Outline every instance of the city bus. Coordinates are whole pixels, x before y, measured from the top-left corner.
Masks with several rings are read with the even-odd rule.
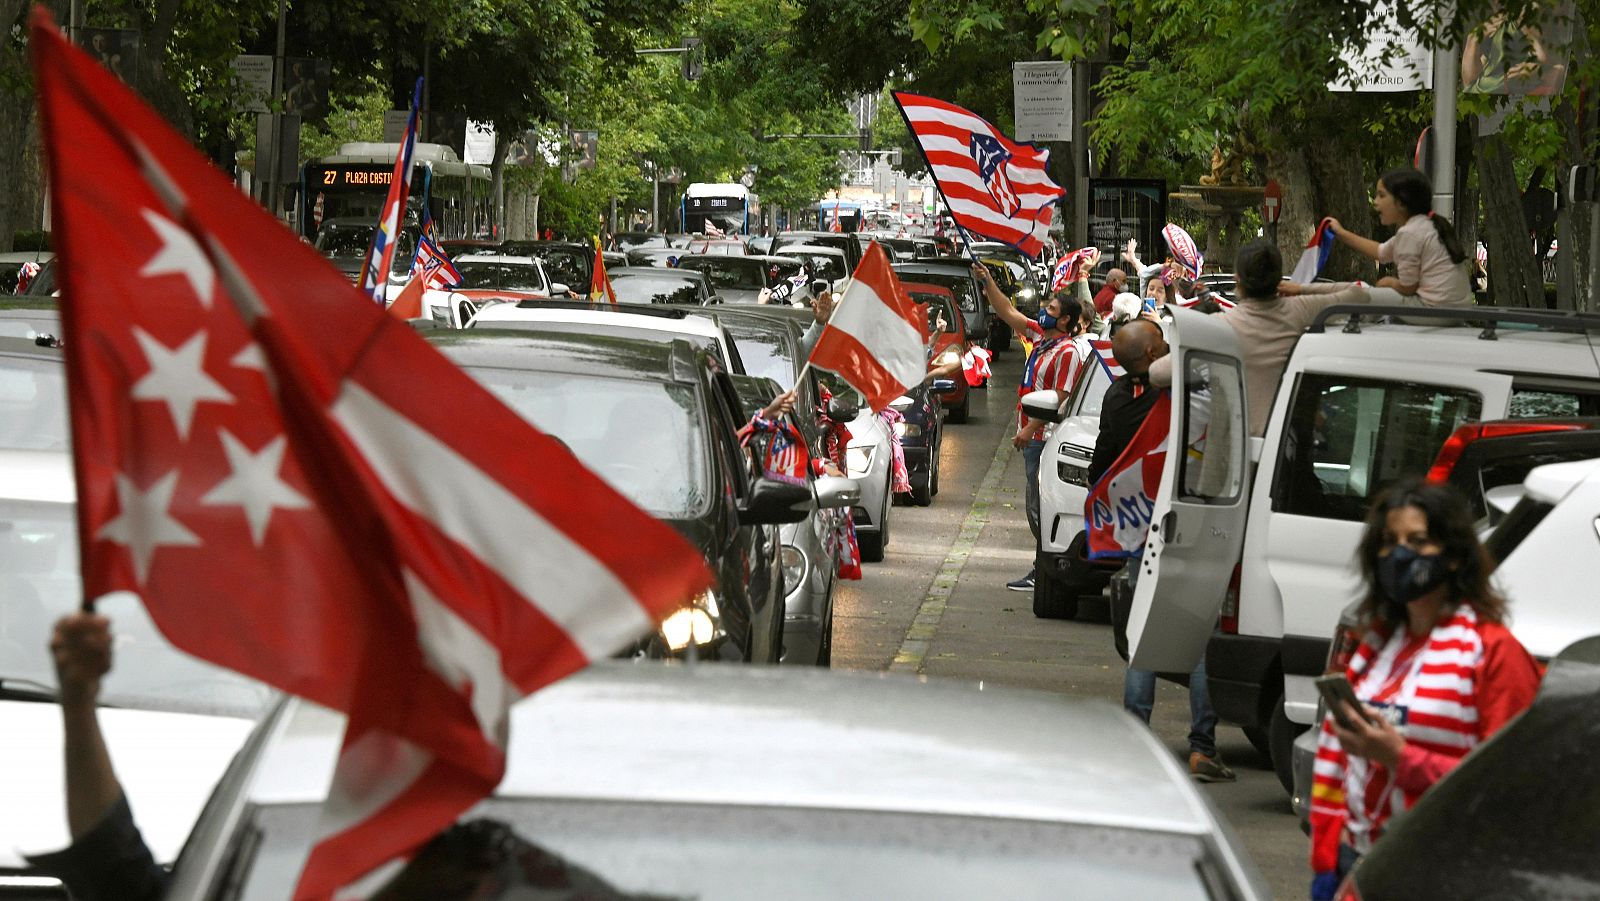
[[[706,233],[706,222],[714,222],[717,228],[727,234],[749,234],[749,218],[754,199],[747,188],[738,183],[693,183],[688,185],[682,199],[680,213],[680,230],[685,233]]]
[[[320,225],[327,220],[364,220],[376,224],[389,190],[399,144],[392,143],[355,142],[342,145],[337,155],[308,159],[302,167],[296,220],[301,234],[315,244]],[[460,239],[491,236],[495,231],[489,166],[463,164],[452,148],[444,145],[418,142],[413,150],[413,172],[406,221],[415,224],[425,203],[433,219],[436,239]]]

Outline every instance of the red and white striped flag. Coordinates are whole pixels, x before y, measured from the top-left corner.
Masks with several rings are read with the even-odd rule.
[[[810,364],[836,373],[864,396],[874,411],[881,411],[909,387],[921,383],[927,372],[926,342],[928,338],[926,313],[903,289],[885,252],[877,242],[871,243],[808,360]]]
[[[1066,193],[1046,174],[1047,150],[1010,140],[986,120],[963,108],[934,98],[897,91],[893,94],[924,156],[957,224],[968,231],[1015,246],[1031,257],[1038,257],[1048,234],[1056,202]]]
[[[407,855],[493,790],[504,771],[509,706],[519,698],[631,643],[711,581],[701,556],[670,527],[640,510],[579,464],[556,440],[536,431],[279,225],[119,81],[60,35],[47,13],[36,7],[29,30],[64,286],[62,304],[86,598],[133,591],[176,647],[348,714],[346,737],[318,833],[294,897],[326,899],[380,865]]]
[[[1090,489],[1086,500],[1085,521],[1089,559],[1115,559],[1133,556],[1145,545],[1169,445],[1171,394],[1164,391],[1125,450]]]

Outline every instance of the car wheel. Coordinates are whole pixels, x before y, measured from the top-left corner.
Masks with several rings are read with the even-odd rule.
[[[828,606],[829,613],[820,635],[818,656],[815,665],[822,668],[831,668],[831,651],[833,640],[833,621],[831,591]]]
[[[1292,758],[1294,740],[1309,727],[1301,725],[1289,720],[1283,708],[1284,697],[1280,692],[1273,707],[1273,714],[1268,729],[1268,739],[1271,761],[1275,774],[1286,792],[1292,795],[1294,783]]]
[[[861,562],[880,562],[884,559],[885,545],[884,531],[881,526],[879,531],[874,533],[857,532]]]
[[[942,450],[942,435],[939,441],[939,446],[935,451],[932,458],[930,466],[930,492],[931,496],[937,496],[939,492],[940,461]]]
[[[1079,598],[1073,587],[1053,577],[1042,568],[1036,567],[1033,595],[1033,611],[1036,618],[1069,620],[1077,617]]]
[[[952,423],[964,423],[968,421],[970,409],[971,394],[969,389],[968,393],[964,396],[960,405],[949,408],[948,421]]]
[[[935,487],[938,451],[936,445],[930,449],[929,470],[922,478],[912,477],[912,490],[910,494],[910,502],[917,506],[926,507],[931,505]]]
[[[1266,727],[1256,726],[1241,727],[1242,732],[1253,747],[1270,763],[1272,757],[1269,731]]]

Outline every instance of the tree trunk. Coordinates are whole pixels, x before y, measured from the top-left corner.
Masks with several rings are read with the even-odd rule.
[[[504,134],[504,130],[497,128],[494,154],[491,163],[491,224],[491,234],[497,236],[503,233],[506,213],[505,202],[505,170],[506,158],[509,148],[509,140]]]
[[[1307,241],[1323,217],[1332,216],[1359,234],[1371,234],[1375,223],[1367,200],[1363,156],[1358,152],[1325,151],[1312,155],[1297,146],[1268,153],[1269,174],[1280,182],[1284,197],[1278,232],[1278,242],[1288,270],[1298,260]],[[1322,275],[1335,280],[1372,279],[1372,264],[1342,245],[1337,245]]]
[[[1513,155],[1503,136],[1498,134],[1479,138],[1477,152],[1487,238],[1492,303],[1497,306],[1544,308],[1543,281],[1533,253],[1527,225],[1522,211],[1521,192],[1513,166]]]
[[[35,227],[33,198],[40,196],[41,170],[27,151],[36,136],[35,104],[25,44],[7,41],[0,45],[0,121],[6,125],[0,129],[0,252],[8,252],[13,248],[15,233],[18,229]],[[7,28],[24,27],[29,3],[24,0],[0,0],[0,20]]]
[[[1586,137],[1593,132],[1593,124],[1587,120],[1592,113],[1565,99],[1553,113],[1565,139],[1564,158],[1556,168],[1557,191],[1562,201],[1558,210],[1557,296],[1559,309],[1589,310],[1592,298],[1591,282],[1595,277],[1596,261],[1591,256],[1591,236],[1595,203],[1588,201],[1568,203],[1569,165],[1585,161]]]

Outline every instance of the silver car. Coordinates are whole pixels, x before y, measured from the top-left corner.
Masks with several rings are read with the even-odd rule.
[[[1270,897],[1229,829],[1147,728],[1109,705],[1039,693],[896,677],[783,668],[759,669],[604,663],[545,689],[511,708],[506,776],[492,794],[460,818],[473,823],[416,858],[457,867],[456,854],[487,850],[473,836],[491,833],[505,866],[472,869],[509,877],[480,898],[532,897],[516,875],[535,860],[601,896],[619,892],[673,898],[835,899],[848,897],[1253,899]],[[305,702],[288,701],[263,722],[213,796],[174,876],[168,899],[199,901],[230,885],[230,898],[278,900],[288,896],[315,837],[343,729],[343,717]]]

